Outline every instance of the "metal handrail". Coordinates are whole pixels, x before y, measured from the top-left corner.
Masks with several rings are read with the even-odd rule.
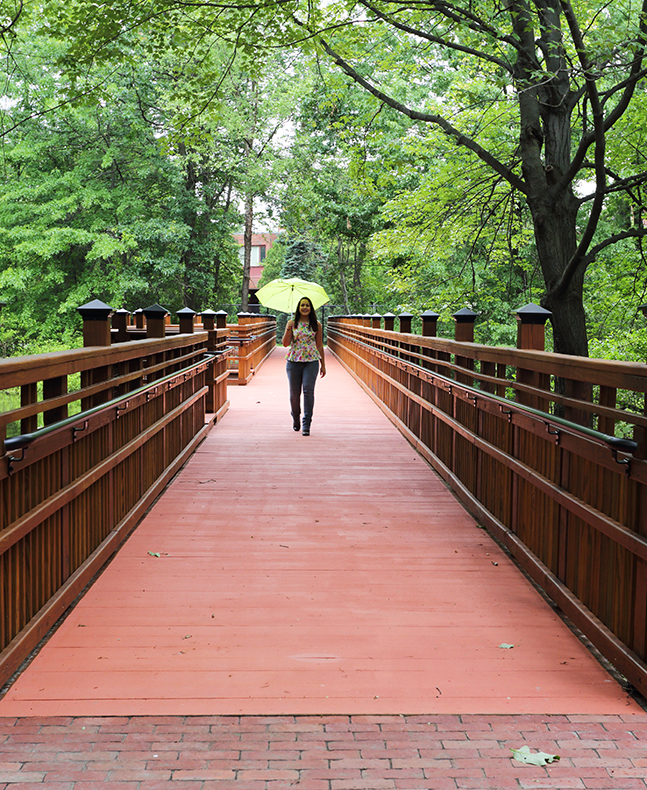
[[[526,413],[544,422],[560,425],[573,433],[579,434],[609,446],[612,451],[633,454],[639,445],[632,440],[609,435],[551,414],[470,386],[435,372],[431,372],[422,366],[407,360],[397,360],[423,374],[428,383],[433,383],[434,379],[439,380],[449,388],[459,388],[466,392],[473,393],[469,400],[475,400],[474,396],[511,408],[520,413]],[[391,359],[395,358],[393,354],[368,344],[352,335],[346,336],[375,354]],[[401,352],[399,348],[393,347],[394,351]]]
[[[56,431],[87,419],[91,416],[109,408],[119,407],[119,405],[125,403],[130,399],[149,390],[157,388],[167,382],[211,362],[219,354],[211,352],[205,352],[203,359],[198,362],[129,392],[126,396],[123,395],[74,415],[65,419],[39,429],[33,432],[5,439],[4,444],[5,451],[10,451],[28,447],[36,440]]]

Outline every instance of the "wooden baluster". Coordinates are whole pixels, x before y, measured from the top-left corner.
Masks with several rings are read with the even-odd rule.
[[[29,406],[38,402],[37,384],[35,382],[26,384],[21,386],[21,407]],[[21,420],[21,434],[31,433],[37,430],[38,426],[38,416],[35,414],[30,416],[26,417]]]
[[[599,405],[614,409],[616,406],[617,388],[605,386],[600,386]],[[599,416],[597,430],[611,436],[615,436],[615,419],[611,417]]]
[[[43,399],[44,401],[67,394],[68,388],[68,383],[67,376],[62,376],[43,381]],[[68,417],[68,409],[67,404],[44,411],[43,420],[45,426],[54,424]]]

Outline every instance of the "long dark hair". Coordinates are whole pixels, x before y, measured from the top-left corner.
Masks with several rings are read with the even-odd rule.
[[[301,301],[307,300],[310,305],[309,324],[310,329],[315,333],[318,331],[319,325],[315,310],[311,301],[309,297],[302,297],[297,304],[294,319],[294,328],[298,325],[300,317],[300,311],[299,309]]]

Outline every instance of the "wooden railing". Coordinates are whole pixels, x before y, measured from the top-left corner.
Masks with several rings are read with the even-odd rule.
[[[276,317],[270,316],[243,313],[238,315],[238,324],[228,324],[229,342],[237,351],[229,358],[230,384],[247,385],[267,358],[276,349]]]
[[[215,423],[227,411],[227,329],[214,329],[155,337],[155,320],[149,321],[149,336],[136,342],[120,342],[110,345],[111,334],[116,341],[116,330],[111,330],[106,316],[83,323],[87,348],[50,354],[0,360],[0,390],[21,390],[21,405],[0,415],[0,438],[5,442],[0,467],[0,685],[6,681],[114,552]]]
[[[524,324],[520,315],[520,349],[489,347],[469,342],[470,332],[457,317],[457,340],[435,338],[435,323],[426,337],[379,328],[381,319],[333,317],[328,322],[328,347],[380,405],[407,438],[451,486],[474,516],[500,540],[540,587],[643,695],[647,695],[647,415],[647,365],[572,357],[534,350],[543,343],[543,322]]]

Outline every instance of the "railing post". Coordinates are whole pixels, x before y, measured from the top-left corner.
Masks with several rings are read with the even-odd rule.
[[[194,320],[197,313],[187,306],[177,311],[177,313],[179,324],[179,334],[190,334],[194,333]]]
[[[129,339],[127,331],[128,319],[131,314],[128,310],[121,308],[114,312],[112,319],[112,329],[114,334],[112,334],[112,341],[117,343],[129,341]]]
[[[223,310],[215,312],[216,324],[216,328],[221,329],[226,328],[227,324],[227,312]]]
[[[208,309],[201,312],[200,314],[202,321],[204,331],[211,331],[215,330],[215,320],[216,312],[212,310]]]
[[[166,335],[166,316],[169,314],[167,309],[158,304],[154,304],[142,310],[146,323],[146,338],[164,338]],[[152,367],[157,364],[166,361],[166,352],[161,352],[146,358],[144,365],[145,368]],[[151,372],[146,378],[147,384],[161,377],[163,373],[157,372]],[[162,397],[166,398],[166,394]]]
[[[381,329],[381,325],[382,317],[380,314],[376,313],[371,316],[371,327],[375,329]]]
[[[249,333],[247,330],[251,320],[249,313],[242,312],[237,315],[239,327],[244,327],[245,331],[239,331],[238,342],[239,340],[238,353],[238,382],[246,384],[251,374],[251,361],[248,354],[249,348]]]
[[[77,310],[83,318],[83,335],[84,347],[95,346],[111,346],[111,329],[110,318],[114,312],[112,307],[97,299],[77,308]]]
[[[516,311],[517,323],[517,349],[545,351],[545,323],[553,313],[532,302]],[[550,387],[548,374],[543,374],[535,371],[517,368],[517,381],[521,384],[548,391]],[[542,411],[549,411],[549,402],[530,393],[517,392],[517,398],[519,402]]]
[[[474,325],[478,314],[468,308],[464,308],[453,314],[455,321],[455,340],[459,342],[474,342]],[[455,355],[455,364],[468,370],[474,370],[474,360],[470,358],[457,355]],[[456,374],[456,380],[471,386],[473,385],[473,378],[470,376],[464,376],[461,374]]]
[[[412,324],[413,314],[405,312],[398,315],[399,325],[399,332],[402,333],[411,334],[412,330]],[[416,361],[405,352],[411,351],[411,345],[400,341],[400,357],[405,360],[411,362]]]
[[[97,299],[77,308],[83,320],[83,335],[84,347],[98,346],[102,347],[111,346],[111,326],[110,319],[114,308]],[[104,366],[96,369],[81,372],[81,387],[85,388],[107,380],[111,377],[111,366]],[[111,391],[105,391],[88,398],[81,399],[81,409],[85,410],[108,400],[112,397]]]
[[[394,331],[394,324],[396,316],[392,312],[388,312],[383,316],[384,320],[384,329],[387,331]]]
[[[143,315],[146,320],[146,338],[165,338],[166,316],[169,314],[167,309],[158,304],[154,304],[142,310]]]
[[[421,314],[422,324],[422,337],[437,337],[437,321],[440,315],[430,310],[427,310]],[[422,352],[425,357],[436,358],[436,354],[435,350],[422,346]],[[436,370],[436,367],[430,362],[424,361],[424,367],[432,370]]]
[[[647,459],[647,430],[639,426],[635,426],[633,439],[637,442],[638,446],[635,454],[638,459]],[[647,392],[645,392],[643,400],[643,412],[646,417],[647,415]],[[647,508],[647,485],[643,484],[642,488],[643,490],[644,503]],[[647,319],[647,303],[640,305],[639,309]]]
[[[144,312],[140,307],[134,311],[133,315],[135,320],[135,329],[145,329],[145,319]]]
[[[398,315],[399,322],[399,329],[400,333],[411,333],[412,322],[413,314],[406,312]]]
[[[638,563],[636,571],[635,611],[634,620],[636,624],[634,636],[635,648],[643,656],[647,650],[647,562],[641,558]],[[647,511],[647,482],[638,482],[635,511],[637,530],[643,537],[647,536],[647,521],[644,516]],[[633,438],[637,443],[637,448],[634,454],[637,459],[643,460],[647,458],[647,430],[640,426],[634,426]],[[647,391],[643,397],[643,414],[647,417]],[[647,303],[638,307],[647,319]]]

